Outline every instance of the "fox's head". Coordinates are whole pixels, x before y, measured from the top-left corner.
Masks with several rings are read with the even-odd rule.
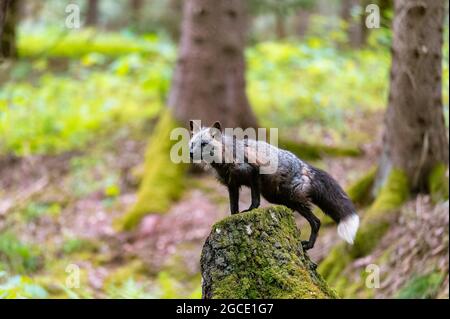
[[[220,162],[221,160],[222,148],[222,143],[221,139],[222,135],[220,122],[216,122],[210,127],[201,127],[198,123],[198,121],[194,121],[190,120],[190,128],[192,133],[192,137],[189,143],[190,157],[192,159],[198,161],[200,160],[205,163]]]

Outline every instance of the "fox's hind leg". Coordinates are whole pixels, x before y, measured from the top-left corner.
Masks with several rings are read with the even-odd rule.
[[[290,208],[295,210],[300,214],[307,220],[310,225],[311,229],[311,233],[308,241],[302,241],[302,245],[304,249],[304,250],[308,250],[314,247],[314,246],[321,224],[320,220],[313,214],[309,205],[308,204],[300,203],[291,203]]]

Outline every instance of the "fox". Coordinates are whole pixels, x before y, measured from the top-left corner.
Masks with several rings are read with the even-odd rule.
[[[251,203],[248,209],[241,211],[244,213],[259,207],[261,194],[269,203],[283,205],[297,212],[307,220],[311,229],[309,239],[301,242],[304,250],[312,249],[315,244],[321,224],[320,220],[312,213],[312,205],[316,205],[337,224],[338,235],[348,243],[353,244],[359,225],[359,217],[353,204],[349,197],[334,178],[326,172],[302,160],[292,153],[274,146],[268,143],[247,138],[240,140],[226,134],[222,130],[220,122],[216,122],[210,127],[201,127],[197,121],[190,121],[191,138],[189,142],[190,160],[197,159],[200,164],[214,171],[218,181],[226,187],[228,191],[231,215],[239,213],[239,194],[242,186],[249,187],[251,192]],[[269,159],[276,160],[276,168],[273,172],[261,174],[262,163]],[[237,160],[236,150],[243,150],[244,160]],[[269,150],[269,152],[259,152],[258,149]]]

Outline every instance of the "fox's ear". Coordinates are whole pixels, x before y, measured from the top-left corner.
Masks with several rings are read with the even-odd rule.
[[[221,129],[221,125],[220,122],[216,121],[210,129],[211,134],[213,138],[220,138],[220,137],[222,133]]]
[[[201,128],[200,121],[196,120],[191,120],[189,121],[190,127],[190,129],[193,134],[194,134],[199,131],[200,131]]]
[[[220,122],[218,121],[216,121],[213,125],[212,127],[218,129],[216,130],[222,131]]]

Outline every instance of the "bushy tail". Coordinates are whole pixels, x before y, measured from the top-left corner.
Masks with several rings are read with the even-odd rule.
[[[310,195],[313,203],[319,207],[323,212],[331,217],[338,225],[337,231],[339,236],[352,245],[359,225],[359,219],[354,206],[348,196],[335,180],[327,173],[317,168],[310,168],[314,174],[311,183],[311,191]]]

